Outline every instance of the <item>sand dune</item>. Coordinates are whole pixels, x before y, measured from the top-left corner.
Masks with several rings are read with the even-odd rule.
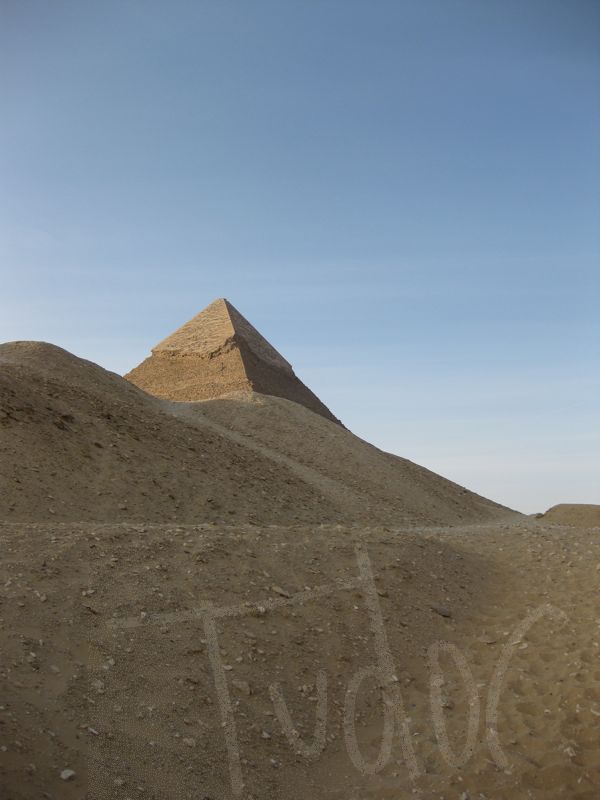
[[[338,425],[288,400],[255,397],[211,403],[175,404],[149,396],[120,377],[50,344],[20,342],[0,346],[0,389],[3,409],[0,424],[0,516],[14,520],[177,521],[252,521],[256,523],[345,522],[451,523],[483,520],[506,514],[507,510],[405,460],[382,453]]]
[[[586,504],[558,504],[549,509],[542,517],[547,522],[552,522],[563,525],[575,526],[588,528],[593,527],[600,527],[600,505]]]
[[[140,520],[144,521],[238,519],[267,523],[286,518],[309,522],[340,517],[334,506],[313,487],[306,484],[285,468],[275,468],[269,460],[216,433],[185,424],[164,411],[159,403],[120,377],[53,346],[39,343],[15,343],[0,346],[0,387],[3,408],[0,424],[0,516],[16,520]]]
[[[539,519],[521,516],[402,458],[381,452],[324,415],[288,398],[244,390],[214,399],[184,403],[151,396],[121,377],[46,343],[19,342],[0,345],[0,798],[10,800],[382,800],[410,797],[432,800],[597,800],[600,790],[597,584],[600,566],[597,507],[558,506]],[[391,715],[389,750],[374,769],[384,732],[382,710]]]
[[[339,426],[335,426],[298,404],[285,399],[253,393],[240,393],[236,396],[198,403],[177,403],[169,406],[173,414],[201,427],[206,426],[289,468],[309,483],[319,487],[340,508],[346,509],[352,520],[381,521],[396,524],[453,524],[505,517],[510,511],[408,460],[382,451]]]

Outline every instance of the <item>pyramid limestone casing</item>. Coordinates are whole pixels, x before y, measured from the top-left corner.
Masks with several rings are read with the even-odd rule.
[[[251,391],[281,397],[296,402],[333,421],[339,422],[315,394],[299,380],[291,366],[247,320],[226,299],[218,299],[151,350],[153,354],[124,377],[146,392],[165,399],[190,402],[215,398],[239,391]]]

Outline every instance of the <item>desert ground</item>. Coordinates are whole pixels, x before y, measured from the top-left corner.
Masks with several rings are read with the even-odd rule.
[[[279,397],[242,387],[212,400],[184,401],[154,396],[116,375],[49,344],[18,342],[0,346],[0,796],[6,800],[234,800],[378,800],[420,797],[426,800],[519,800],[529,798],[594,800],[600,796],[600,619],[596,592],[600,575],[600,522],[598,506],[559,506],[535,518],[516,513],[404,459],[383,452],[354,436],[335,420],[282,395],[297,388],[289,374]]]

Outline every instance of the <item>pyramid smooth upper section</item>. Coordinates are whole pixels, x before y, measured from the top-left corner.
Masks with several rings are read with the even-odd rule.
[[[275,368],[293,373],[292,367],[281,355],[241,314],[228,300],[222,298],[216,300],[152,349],[153,354],[167,353],[172,354],[195,354],[209,357],[218,351],[236,337],[243,340],[246,345],[258,358]]]
[[[191,402],[219,398],[239,392],[254,392],[284,398],[302,405],[334,422],[340,422],[309,388],[296,376],[290,363],[225,299],[218,299],[153,348],[151,355],[124,377],[151,395],[174,401]]]

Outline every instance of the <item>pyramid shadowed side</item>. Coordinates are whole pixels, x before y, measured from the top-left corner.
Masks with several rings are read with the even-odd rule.
[[[152,349],[153,354],[124,377],[151,395],[175,401],[188,402],[212,399],[240,391],[250,391],[284,398],[300,404],[336,423],[342,424],[307,386],[303,384],[295,374],[289,362],[224,298],[215,301]]]
[[[240,354],[253,391],[262,394],[274,396],[293,401],[326,418],[341,425],[341,421],[335,417],[324,403],[293,373],[276,369],[266,362],[256,357],[254,352],[241,343],[240,348]]]

